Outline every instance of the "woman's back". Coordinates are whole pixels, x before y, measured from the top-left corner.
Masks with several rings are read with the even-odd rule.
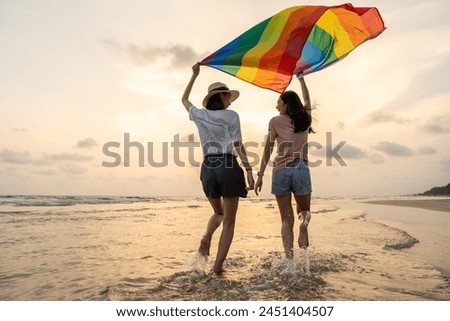
[[[204,155],[221,154],[233,154],[233,150],[232,141],[240,141],[242,138],[240,127],[240,122],[238,114],[234,111],[226,109],[212,110],[192,106],[189,110],[189,116],[192,121],[194,121],[198,128]]]
[[[274,171],[284,167],[289,163],[293,161],[297,158],[307,160],[308,154],[308,130],[294,133],[294,125],[293,125],[290,117],[286,115],[279,115],[271,119],[269,123],[269,131],[277,141],[277,154],[274,160]]]

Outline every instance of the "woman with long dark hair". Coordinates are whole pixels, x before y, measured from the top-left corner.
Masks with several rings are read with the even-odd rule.
[[[294,213],[292,205],[292,194],[296,202],[296,212],[300,221],[298,243],[301,249],[309,247],[308,227],[311,217],[310,209],[311,195],[311,179],[308,164],[308,135],[311,131],[311,104],[308,90],[303,77],[298,77],[301,86],[303,97],[303,104],[297,93],[293,91],[287,91],[279,96],[276,107],[280,114],[269,121],[269,131],[267,136],[257,181],[255,185],[256,194],[261,191],[264,173],[276,142],[277,142],[277,154],[274,160],[274,166],[272,176],[272,193],[276,198],[282,221],[281,234],[286,258],[292,259],[294,255],[293,246],[294,234],[293,230],[294,224]]]
[[[198,129],[204,156],[204,160],[202,164],[200,177],[204,192],[214,211],[208,222],[206,231],[201,240],[198,252],[203,255],[208,256],[210,252],[211,240],[213,234],[223,221],[223,227],[219,242],[218,250],[213,270],[217,274],[221,274],[223,270],[223,264],[233,239],[237,209],[238,209],[239,197],[247,197],[247,191],[254,188],[254,181],[252,172],[242,140],[239,116],[236,112],[228,109],[231,104],[239,95],[238,91],[229,89],[225,84],[217,82],[210,85],[206,96],[203,101],[204,108],[197,108],[189,100],[189,96],[196,78],[199,74],[200,66],[198,62],[192,67],[193,73],[182,97],[182,102],[189,114],[190,119],[195,123]],[[246,188],[244,173],[237,160],[235,151],[241,160],[247,174],[248,187]]]

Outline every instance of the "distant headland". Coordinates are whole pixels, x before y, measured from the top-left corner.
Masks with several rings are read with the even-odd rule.
[[[446,196],[450,195],[450,183],[445,186],[438,187],[434,187],[418,195],[433,196]]]

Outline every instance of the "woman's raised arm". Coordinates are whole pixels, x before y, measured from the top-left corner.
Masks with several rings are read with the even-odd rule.
[[[305,82],[304,77],[300,75],[298,77],[301,87],[303,98],[304,109],[310,114],[311,114],[311,103],[308,89]]]
[[[197,62],[196,64],[192,66],[192,69],[193,73],[190,80],[187,85],[182,97],[182,102],[186,110],[189,111],[189,108],[194,105],[189,101],[189,97],[194,83],[200,71],[200,64]]]

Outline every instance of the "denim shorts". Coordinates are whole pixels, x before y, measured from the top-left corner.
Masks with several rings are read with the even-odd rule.
[[[297,158],[292,162],[288,164],[283,168],[273,172],[272,177],[272,194],[277,195],[286,195],[292,193],[301,196],[309,194],[312,192],[310,171],[306,161]]]
[[[200,177],[205,195],[209,198],[215,199],[222,197],[247,197],[248,190],[247,192],[244,173],[235,156],[231,154],[222,154],[218,155],[209,155],[205,157],[202,164]]]

